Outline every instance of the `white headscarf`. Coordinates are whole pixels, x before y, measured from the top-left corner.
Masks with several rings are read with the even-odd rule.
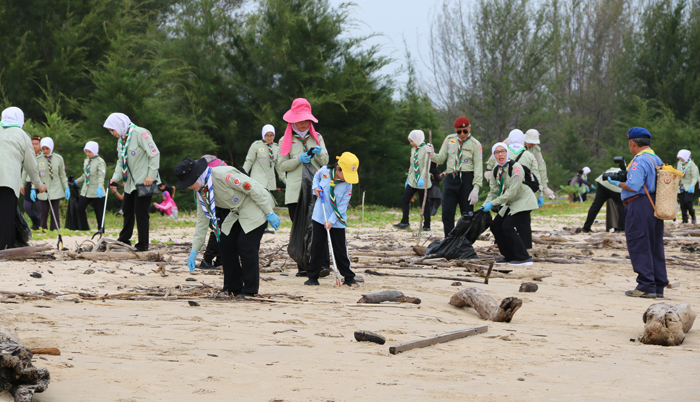
[[[270,125],[271,124],[266,124],[262,129],[262,137],[264,141],[265,137],[265,136],[267,132],[271,132],[274,134],[275,134],[275,130],[274,126]]]
[[[11,124],[18,124],[21,128],[24,124],[24,113],[20,108],[16,107],[10,107],[2,111],[1,120],[2,124],[8,125]]]
[[[513,152],[513,153],[518,154],[524,147],[524,134],[521,130],[515,129],[510,132],[507,141],[508,145]]]
[[[298,130],[296,126],[296,123],[290,123],[292,128],[295,133],[302,137],[306,137],[304,136],[308,135],[309,131],[312,126],[310,124],[309,128],[306,129],[308,130],[301,132],[303,131]]]
[[[98,154],[99,149],[99,145],[98,143],[93,141],[90,141],[85,144],[84,150],[88,150],[91,151],[96,157]]]
[[[128,116],[122,113],[111,113],[103,125],[104,128],[115,130],[122,138],[127,134],[128,128],[132,123]]]
[[[508,149],[508,145],[503,142],[499,142],[495,144],[494,144],[492,148],[492,155],[497,164],[502,167],[507,163],[510,158],[510,150]],[[497,147],[503,147],[507,152],[507,157],[504,163],[503,164],[499,164],[495,156],[495,151]]]
[[[681,159],[683,163],[688,162],[689,158],[690,160],[691,152],[688,150],[683,149],[678,152],[677,157]]]
[[[414,130],[409,133],[408,138],[409,139],[413,141],[416,145],[419,145],[423,143],[425,139],[425,135],[423,131],[421,130]]]
[[[50,151],[49,155],[51,155],[53,153],[54,147],[54,142],[51,138],[47,137],[44,137],[40,142],[40,148],[47,147],[51,150]]]
[[[585,167],[582,169],[584,174],[587,175],[591,172],[591,169],[589,167]]]

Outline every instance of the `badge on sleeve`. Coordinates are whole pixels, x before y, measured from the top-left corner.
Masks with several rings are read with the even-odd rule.
[[[243,187],[246,190],[250,190],[252,186],[251,185],[250,183],[246,182],[244,182]]]
[[[240,198],[236,196],[232,198],[231,197],[231,201],[234,203],[238,203],[240,200]]]
[[[227,174],[225,178],[225,182],[228,183],[232,175],[233,174],[228,173],[230,174]]]
[[[142,133],[141,137],[142,135],[142,139],[143,138],[146,140],[150,139],[150,135],[149,137],[148,133]]]
[[[240,186],[241,182],[240,179],[236,178],[235,178],[232,183],[236,186]]]

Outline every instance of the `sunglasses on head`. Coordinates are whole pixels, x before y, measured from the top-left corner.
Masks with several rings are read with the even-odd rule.
[[[462,133],[466,134],[470,134],[469,133],[468,129],[465,129],[461,130],[457,130],[456,133],[458,134],[462,134]]]

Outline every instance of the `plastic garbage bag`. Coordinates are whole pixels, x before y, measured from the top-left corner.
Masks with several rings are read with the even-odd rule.
[[[29,246],[28,242],[32,236],[32,232],[29,226],[22,215],[19,207],[17,207],[15,217],[15,227],[16,237],[14,245],[15,248],[20,247],[24,247]]]
[[[303,164],[301,188],[298,200],[297,207],[292,226],[290,240],[288,247],[288,254],[298,265],[299,271],[307,271],[310,258],[310,254],[312,231],[311,221],[315,200],[312,187],[314,176],[317,170],[311,163]]]
[[[68,179],[70,194],[66,211],[66,216],[64,228],[73,230],[90,231],[90,226],[84,227],[80,222],[78,211],[78,206],[80,195],[80,190],[81,186],[76,183],[71,175]]]
[[[470,212],[462,216],[453,229],[444,240],[431,242],[426,251],[426,256],[431,254],[435,258],[458,259],[473,259],[478,257],[472,245],[484,231],[486,231],[490,226],[492,218],[490,213],[482,210],[478,210],[475,212]]]

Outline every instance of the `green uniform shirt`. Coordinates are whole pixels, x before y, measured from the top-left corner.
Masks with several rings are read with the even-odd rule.
[[[288,155],[279,155],[280,163],[279,170],[286,173],[286,183],[285,204],[290,204],[298,202],[301,187],[302,175],[302,164],[298,159],[299,155],[305,152],[302,142],[295,135],[292,142],[291,149]],[[328,164],[329,158],[328,152],[323,138],[320,133],[318,134],[319,144],[309,135],[307,141],[307,150],[320,145],[322,149],[321,153],[313,157],[310,163],[317,169]]]
[[[606,180],[603,180],[602,175],[602,174],[597,177],[595,181],[607,189],[616,193],[620,194],[622,190],[620,187],[614,185]],[[604,173],[610,173],[617,172],[621,170],[620,168],[610,168]]]
[[[512,177],[509,173],[509,169],[508,164],[497,170],[497,174],[503,169],[503,190],[499,196],[499,185],[498,174],[493,175],[490,180],[490,191],[485,203],[491,202],[495,206],[500,206],[499,215],[505,217],[506,209],[510,215],[525,211],[529,211],[539,209],[535,195],[530,188],[522,183],[524,174],[523,166],[519,163],[515,162],[512,169]]]
[[[0,127],[0,161],[2,161],[2,167],[0,170],[0,187],[7,187],[12,188],[18,198],[20,194],[19,189],[24,183],[21,177],[25,177],[25,181],[31,181],[35,188],[39,188],[41,184],[35,153],[31,143],[30,137],[19,127]]]
[[[53,177],[52,179],[49,169],[49,160],[43,152],[36,158],[38,166],[39,173],[41,181],[47,186],[48,192],[51,196],[51,200],[56,200],[65,198],[65,191],[68,187],[67,177],[65,171],[65,166],[63,158],[58,154],[52,153],[50,165],[53,173]],[[38,193],[37,198],[43,201],[48,201],[48,196],[46,192],[44,193]]]
[[[689,162],[684,163],[678,162],[677,169],[678,170],[685,173],[681,180],[681,184],[686,192],[688,188],[693,187],[698,183],[699,176],[698,172],[698,168],[692,160],[687,161]]]
[[[275,176],[275,169],[282,182],[284,174],[280,169],[280,148],[278,144],[273,143],[271,146],[273,154],[272,167],[270,164],[270,147],[265,141],[259,140],[253,143],[249,149],[243,168],[250,174],[250,177],[262,184],[264,184],[267,189],[271,191],[277,188]]]
[[[514,160],[518,158],[518,156],[522,154],[518,161],[523,167],[527,167],[530,171],[533,176],[538,180],[539,186],[539,191],[535,194],[537,197],[542,196],[542,192],[545,187],[542,184],[539,167],[535,155],[523,148],[521,152],[516,156],[511,155],[511,159]]]
[[[228,166],[212,168],[211,175],[216,208],[229,208],[230,212],[224,222],[219,222],[222,233],[228,235],[234,223],[238,221],[245,233],[257,228],[267,221],[266,215],[272,213],[274,202],[270,193],[264,186],[233,167]],[[199,251],[204,244],[210,221],[206,216],[197,196],[197,221],[193,241],[193,251]]]
[[[128,174],[126,183],[124,187],[124,193],[130,193],[136,190],[136,184],[143,184],[147,176],[153,178],[155,181],[160,182],[159,172],[160,154],[152,135],[148,130],[140,127],[136,127],[132,131],[128,146],[127,153]],[[112,179],[119,183],[123,182],[122,171],[122,167],[121,148],[122,140],[119,138],[117,149],[117,165],[114,173]]]
[[[579,188],[580,188],[579,193],[582,194],[589,192],[589,188],[588,185],[582,183]],[[587,178],[587,174],[582,174],[581,176],[583,180],[588,181]]]
[[[457,162],[457,157],[460,145],[458,134],[451,134],[446,137],[439,152],[432,157],[432,161],[439,165],[446,162],[447,173],[450,174],[454,172],[457,164],[459,164],[459,172],[474,172],[473,187],[478,189],[482,187],[483,173],[482,146],[472,135],[461,145],[461,163]]]
[[[103,190],[103,194],[105,193],[105,189],[104,185],[106,172],[106,163],[100,156],[96,156],[90,163],[90,176],[89,183],[81,187],[80,195],[87,198],[98,198],[96,192],[99,187]],[[86,175],[85,171],[90,159],[86,158],[84,161],[83,174],[75,180],[77,183],[81,183],[86,180]]]
[[[412,148],[409,163],[408,175],[407,177],[409,186],[415,188],[425,189],[427,184],[427,188],[431,188],[432,184],[431,182],[429,172],[426,179],[426,171],[429,170],[429,164],[427,167],[426,164],[427,160],[426,155],[426,147],[425,146],[417,148],[415,147]],[[419,169],[419,176],[417,180],[415,176],[414,163],[414,157],[417,153],[418,157]],[[418,186],[418,179],[423,178],[425,184],[421,187]]]

